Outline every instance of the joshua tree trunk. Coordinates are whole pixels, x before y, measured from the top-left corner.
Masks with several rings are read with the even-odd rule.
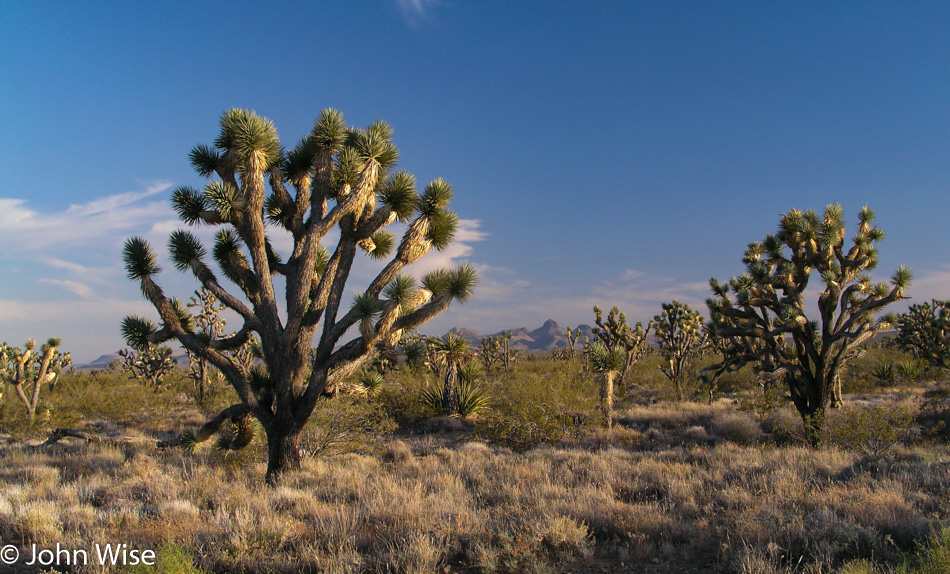
[[[601,392],[601,397],[602,407],[605,417],[605,426],[608,430],[612,428],[612,413],[614,405],[614,384],[618,374],[614,371],[608,371],[603,374]]]
[[[453,363],[448,365],[444,383],[443,408],[444,413],[451,416],[459,413],[457,382],[458,374],[458,367]]]
[[[835,409],[840,408],[843,404],[841,379],[840,375],[834,377],[834,380],[831,389],[832,394],[831,395],[830,407]]]
[[[825,384],[825,381],[815,379],[807,376],[800,375],[789,382],[792,400],[803,421],[803,431],[807,442],[815,448],[821,446],[826,411],[830,403],[832,385]]]
[[[273,426],[266,430],[268,445],[268,465],[265,479],[267,484],[272,486],[276,484],[278,477],[284,472],[297,470],[301,469],[301,458],[299,445],[300,435],[300,429],[286,423],[281,424],[276,422]]]

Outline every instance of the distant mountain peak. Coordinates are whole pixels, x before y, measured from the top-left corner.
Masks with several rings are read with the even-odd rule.
[[[523,327],[503,330],[488,336],[495,337],[508,333],[511,337],[511,348],[529,352],[538,352],[549,351],[559,348],[566,348],[568,344],[567,329],[559,326],[555,320],[549,319],[536,329],[530,329]],[[477,331],[465,328],[453,327],[449,333],[466,338],[472,346],[477,346],[485,336]],[[579,325],[576,329],[582,331],[574,347],[579,348],[585,337],[593,337],[590,325]]]

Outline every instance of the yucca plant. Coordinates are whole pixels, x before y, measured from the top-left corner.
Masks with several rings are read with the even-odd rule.
[[[876,267],[878,260],[877,244],[885,237],[883,231],[874,225],[874,212],[866,206],[858,213],[857,231],[849,246],[845,246],[846,230],[841,205],[831,203],[820,216],[816,211],[792,210],[782,216],[777,234],[750,244],[742,260],[748,271],[724,284],[712,279],[710,283],[714,296],[707,301],[711,317],[709,328],[712,336],[723,337],[730,342],[724,361],[715,366],[715,370],[733,370],[749,363],[758,363],[764,375],[783,378],[802,420],[807,438],[815,446],[819,445],[823,431],[826,411],[830,404],[842,366],[855,355],[855,349],[883,329],[890,327],[893,319],[876,320],[875,313],[903,298],[912,276],[908,268],[900,266],[888,283],[873,283],[868,273]],[[820,279],[822,287],[818,297],[818,320],[812,321],[806,315],[805,294],[813,274]]]
[[[433,345],[438,361],[445,370],[444,382],[442,394],[443,401],[442,408],[443,412],[448,415],[459,415],[458,381],[460,370],[470,357],[468,342],[464,337],[449,333],[446,337],[434,340]]]
[[[913,383],[919,381],[923,376],[926,370],[926,365],[916,360],[899,361],[895,366],[895,371],[903,383]]]
[[[456,387],[456,391],[458,407],[455,417],[466,418],[489,406],[489,400],[484,387],[468,375],[460,375]],[[447,414],[444,407],[446,397],[445,392],[446,388],[444,385],[428,386],[423,389],[420,400],[433,412]]]
[[[145,239],[136,236],[125,242],[124,253],[126,272],[158,312],[160,325],[136,316],[126,317],[122,330],[129,345],[137,350],[176,338],[184,348],[218,368],[241,399],[234,409],[254,416],[266,434],[268,454],[266,481],[273,485],[282,472],[300,467],[299,437],[316,404],[381,351],[397,343],[403,332],[426,322],[448,308],[451,302],[468,300],[478,277],[471,265],[429,273],[420,283],[401,272],[432,249],[443,250],[453,241],[459,218],[449,209],[453,187],[441,178],[431,181],[420,195],[413,175],[395,169],[399,154],[389,124],[377,120],[364,129],[347,126],[340,111],[323,110],[310,132],[289,150],[283,147],[272,122],[248,110],[232,109],[221,115],[219,135],[211,146],[199,145],[190,152],[191,163],[201,177],[211,178],[202,190],[181,186],[172,193],[172,205],[184,224],[219,226],[210,255],[223,275],[241,291],[238,297],[227,290],[207,262],[209,253],[196,235],[184,229],[173,232],[168,243],[171,259],[179,271],[192,273],[201,285],[241,319],[240,329],[232,335],[215,340],[201,334],[184,304],[166,295],[156,281],[160,271],[157,254]],[[347,309],[343,296],[356,256],[360,251],[381,264],[375,275]],[[242,369],[228,352],[245,344],[254,334],[260,340],[260,368]],[[273,246],[268,233],[286,231],[294,246],[283,258]],[[408,225],[400,241],[383,228],[399,220]],[[340,231],[334,246],[320,244],[334,228]],[[279,276],[285,293],[278,297],[274,276]]]
[[[873,367],[871,375],[880,383],[878,384],[889,386],[893,384],[895,380],[895,373],[894,364],[888,361],[882,361]]]
[[[364,370],[359,377],[359,383],[365,388],[367,392],[372,393],[378,392],[382,387],[384,382],[384,378],[382,374],[375,370]]]

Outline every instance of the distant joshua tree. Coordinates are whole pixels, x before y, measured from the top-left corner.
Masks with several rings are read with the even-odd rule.
[[[129,345],[138,349],[173,339],[220,370],[241,399],[207,424],[213,429],[253,415],[266,433],[268,453],[266,481],[273,485],[282,472],[301,467],[299,437],[318,400],[376,356],[381,348],[396,344],[403,331],[421,325],[448,308],[452,300],[465,301],[471,294],[478,276],[471,265],[427,274],[420,285],[401,271],[433,249],[444,250],[454,239],[458,218],[448,207],[454,191],[442,178],[431,181],[420,196],[413,175],[393,170],[399,157],[389,124],[377,120],[364,129],[347,127],[340,112],[323,110],[310,132],[292,149],[284,150],[272,122],[248,110],[232,109],[221,115],[220,132],[213,146],[199,145],[190,152],[191,163],[201,176],[213,178],[201,191],[185,186],[174,190],[172,204],[185,224],[221,226],[210,254],[225,277],[238,287],[243,298],[228,292],[207,262],[208,252],[194,233],[179,229],[170,235],[169,250],[176,269],[193,274],[202,286],[243,320],[240,329],[231,336],[212,340],[197,331],[194,319],[180,300],[167,297],[155,280],[160,270],[154,250],[142,237],[129,238],[124,248],[126,271],[159,313],[161,325],[141,317],[127,317],[122,330]],[[346,284],[359,249],[384,265],[347,308],[343,301]],[[245,372],[225,353],[244,345],[253,333],[260,339],[261,367]],[[268,223],[288,233],[293,246],[287,259],[280,258],[268,236]],[[383,227],[401,220],[409,225],[400,242]],[[334,228],[340,232],[332,251],[321,243]],[[273,277],[280,276],[286,294],[279,298]],[[352,327],[357,333],[350,340],[343,339]],[[193,436],[208,438],[207,428]]]
[[[660,369],[673,383],[680,400],[684,400],[686,392],[684,380],[692,357],[704,346],[707,336],[703,328],[703,321],[699,312],[692,309],[687,305],[675,300],[671,303],[662,303],[662,313],[653,318],[654,331],[660,351],[664,355],[665,363],[660,365]]]
[[[18,347],[13,347],[4,342],[0,346],[0,376],[3,382],[13,386],[18,397],[25,407],[30,420],[34,419],[43,383],[52,386],[63,369],[71,364],[70,354],[58,351],[61,342],[60,338],[49,338],[37,352],[35,340],[28,340],[22,350]]]
[[[176,369],[177,364],[172,355],[172,350],[164,345],[151,345],[136,352],[129,349],[120,350],[119,354],[122,358],[121,369],[133,378],[139,380],[155,390],[159,389],[164,378]]]
[[[512,350],[510,344],[512,336],[509,332],[505,331],[495,336],[483,338],[480,343],[476,352],[486,369],[490,370],[496,364],[501,364],[506,371],[510,371],[511,364],[516,355]]]
[[[619,381],[624,381],[632,365],[641,360],[645,351],[648,335],[653,325],[652,320],[645,329],[639,321],[632,329],[628,324],[624,313],[619,312],[618,307],[613,307],[608,314],[606,323],[602,318],[602,310],[597,306],[593,306],[596,327],[591,330],[597,338],[607,348],[619,346],[625,350],[625,358],[623,364],[619,370]]]
[[[715,296],[707,301],[711,316],[709,327],[711,335],[732,342],[726,349],[724,361],[709,368],[713,371],[733,370],[749,363],[758,363],[763,372],[786,380],[792,400],[801,416],[807,438],[815,447],[820,444],[827,409],[831,403],[842,367],[855,353],[856,347],[890,325],[890,319],[875,321],[875,313],[903,297],[911,278],[911,272],[902,265],[892,277],[889,283],[873,284],[867,272],[875,268],[878,260],[877,243],[885,237],[883,231],[873,225],[874,213],[866,206],[859,212],[857,230],[849,248],[845,246],[846,231],[841,205],[831,204],[821,216],[815,211],[792,210],[782,216],[777,235],[767,235],[764,241],[750,244],[743,259],[748,271],[723,285],[714,279],[709,282]],[[810,322],[805,313],[805,293],[813,273],[819,277],[823,288],[818,297],[819,320]]]

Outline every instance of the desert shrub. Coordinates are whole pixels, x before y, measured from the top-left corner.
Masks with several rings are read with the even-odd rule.
[[[895,570],[895,574],[944,574],[950,571],[950,528],[944,527],[933,532],[926,542],[909,562],[901,565]]]
[[[829,440],[840,448],[857,451],[867,455],[877,456],[910,438],[914,421],[915,409],[907,405],[896,404],[884,404],[875,406],[848,408],[830,418],[827,430]]]
[[[761,429],[758,423],[747,415],[736,413],[721,414],[713,420],[710,425],[710,430],[713,435],[724,440],[741,445],[752,445],[759,441],[762,435]]]
[[[578,430],[584,426],[583,422],[558,411],[555,405],[544,403],[534,404],[508,405],[504,410],[491,410],[476,422],[475,433],[479,437],[499,445],[521,452],[543,444],[553,444],[573,437]],[[589,426],[600,426],[595,423]]]
[[[335,399],[318,401],[308,422],[301,435],[301,451],[313,456],[322,456],[352,452],[363,452],[379,450],[381,436],[392,432],[398,426],[380,404],[370,399],[350,396],[342,396]]]
[[[381,408],[402,427],[412,427],[431,415],[431,411],[423,398],[423,392],[430,383],[427,376],[418,374],[406,367],[387,371],[385,383],[376,395],[376,399]]]
[[[916,421],[920,426],[922,436],[933,440],[946,441],[950,440],[950,386],[941,385],[927,391],[922,398],[920,410]]]
[[[57,426],[73,426],[81,420],[103,420],[119,425],[133,425],[163,428],[173,425],[183,412],[194,409],[190,395],[191,386],[183,371],[177,370],[166,378],[161,390],[156,390],[124,374],[104,371],[88,373],[67,373],[60,380],[53,391],[48,394],[51,415]]]
[[[550,444],[576,437],[597,427],[602,421],[602,414],[597,410],[599,388],[592,375],[582,372],[580,364],[540,360],[532,358],[519,363],[510,371],[485,380],[486,388],[493,398],[491,408],[483,412],[475,427],[476,435],[500,445],[520,451],[542,444]]]
[[[763,430],[771,441],[778,445],[799,445],[804,443],[804,436],[802,425],[801,417],[793,408],[786,406],[786,407],[773,410],[764,417],[761,424]]]
[[[790,404],[790,400],[787,389],[782,385],[780,381],[776,381],[769,384],[755,384],[754,388],[737,396],[737,402],[739,410],[754,413],[761,418],[765,418],[775,410]]]
[[[206,571],[196,566],[191,555],[184,547],[171,543],[165,543],[156,550],[155,565],[140,564],[122,569],[123,574],[204,574]]]

